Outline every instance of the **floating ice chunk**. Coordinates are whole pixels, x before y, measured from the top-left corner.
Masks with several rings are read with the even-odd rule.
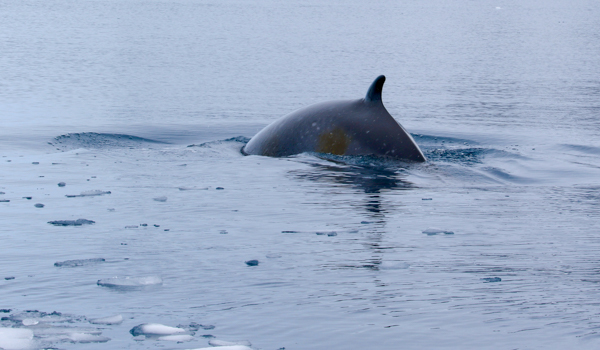
[[[34,320],[40,323],[45,322],[45,323],[52,322],[64,322],[71,321],[77,318],[77,317],[73,315],[64,314],[55,311],[51,313],[41,312],[37,310],[29,310],[16,314],[10,315],[9,319],[14,322],[22,323],[27,319],[26,323],[33,323]]]
[[[185,342],[194,340],[194,337],[188,334],[183,334],[179,335],[173,335],[161,336],[157,338],[157,340],[164,341],[165,341]]]
[[[91,265],[100,263],[105,262],[105,258],[92,258],[90,259],[86,259],[68,260],[60,262],[55,262],[54,265],[56,267],[76,267],[80,266]]]
[[[211,339],[208,344],[214,347],[231,346],[241,346],[248,347],[252,344],[248,341],[228,341],[215,339]]]
[[[123,316],[119,314],[119,315],[112,316],[100,318],[90,319],[89,322],[93,324],[115,325],[121,324],[123,321]]]
[[[210,188],[206,187],[199,187],[193,186],[195,187],[181,187],[177,188],[181,191],[196,190],[207,190]]]
[[[386,270],[391,270],[408,269],[411,265],[405,262],[395,261],[384,261],[379,265],[379,269]]]
[[[88,333],[71,333],[67,335],[68,339],[72,342],[79,343],[102,343],[110,341],[111,339],[107,337],[99,335],[96,335]]]
[[[177,326],[178,328],[187,329],[190,331],[196,332],[197,331],[202,328],[202,329],[207,330],[211,330],[215,328],[215,326],[213,325],[205,325],[199,324],[195,322],[193,322],[188,325],[184,325],[180,324]]]
[[[141,324],[132,328],[129,332],[134,336],[144,335],[147,336],[167,336],[179,334],[185,334],[186,330],[181,328],[168,326],[162,324],[152,323],[148,323],[146,324]]]
[[[428,235],[447,234],[454,234],[454,232],[440,229],[436,228],[428,228],[425,230],[421,232]]]
[[[162,202],[166,202],[167,201],[167,197],[166,196],[163,196],[159,197],[153,198],[154,201]]]
[[[116,277],[98,280],[97,283],[98,285],[111,288],[125,290],[131,290],[154,286],[161,285],[163,282],[161,278],[157,276],[148,276],[146,277]]]
[[[39,324],[39,321],[36,319],[31,318],[27,318],[21,321],[24,326],[30,326]]]
[[[95,221],[79,218],[81,219],[73,220],[62,220],[50,221],[47,223],[57,226],[80,226],[89,224],[93,224],[96,222]]]
[[[214,348],[216,347],[206,347],[202,348],[190,349],[189,350],[253,350],[253,349],[247,346],[241,345],[233,345],[231,346],[220,346],[216,349]]]
[[[82,192],[78,195],[66,195],[66,197],[71,198],[78,197],[97,196],[103,195],[106,194],[111,194],[111,191],[92,190],[90,191],[86,191]]]
[[[58,340],[70,340],[70,336],[73,334],[82,334],[93,335],[98,336],[102,334],[101,330],[93,328],[64,327],[64,326],[57,327],[49,325],[45,325],[43,326],[38,326],[32,329],[34,332],[35,337]]]
[[[0,327],[0,348],[7,350],[22,350],[35,348],[36,343],[33,339],[33,333],[30,329],[16,328],[10,328]]]

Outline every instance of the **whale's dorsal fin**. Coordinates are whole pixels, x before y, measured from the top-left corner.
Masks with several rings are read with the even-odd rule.
[[[373,102],[380,101],[382,100],[381,93],[382,95],[382,90],[385,80],[386,79],[384,75],[381,75],[375,79],[368,90],[368,91],[365,97],[365,101],[369,102]]]

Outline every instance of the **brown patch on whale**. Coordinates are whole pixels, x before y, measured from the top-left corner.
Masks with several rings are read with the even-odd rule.
[[[344,155],[347,149],[350,144],[351,140],[350,136],[347,135],[345,131],[340,128],[336,128],[328,132],[322,133],[319,137],[318,146],[316,151],[322,153],[329,153],[337,155]]]

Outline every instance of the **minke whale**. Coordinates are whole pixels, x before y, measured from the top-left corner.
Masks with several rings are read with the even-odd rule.
[[[388,112],[382,103],[382,90],[386,77],[382,75],[375,79],[363,99],[331,101],[314,104],[295,111],[275,121],[256,134],[242,149],[242,154],[281,157],[307,152],[313,152],[352,156],[365,155],[381,156],[409,162],[425,162],[426,158],[411,136]]]

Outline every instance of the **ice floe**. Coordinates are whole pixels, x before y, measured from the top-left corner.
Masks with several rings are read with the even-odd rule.
[[[138,336],[142,335],[147,336],[170,336],[180,334],[185,334],[186,330],[182,328],[174,327],[156,323],[147,323],[145,324],[141,324],[132,328],[129,332],[134,336]]]
[[[111,194],[111,191],[93,190],[89,191],[84,191],[82,192],[78,195],[65,195],[66,197],[71,198],[77,197],[81,197],[98,196],[106,194]]]
[[[173,335],[161,336],[155,339],[162,341],[164,341],[185,342],[194,340],[194,337],[188,334],[183,334],[179,335]]]
[[[27,318],[21,321],[24,326],[30,326],[39,324],[39,320],[31,318]]]
[[[155,286],[162,285],[163,281],[159,276],[148,276],[144,277],[115,277],[98,280],[97,283],[100,286],[116,289],[123,290],[132,290]]]
[[[81,219],[73,220],[62,220],[50,221],[47,223],[57,226],[79,226],[93,224],[95,223],[95,221],[79,218]]]
[[[428,228],[425,230],[421,232],[428,235],[447,234],[454,234],[454,232],[452,231],[444,230],[437,228]]]
[[[81,343],[102,343],[110,341],[111,339],[105,336],[86,333],[78,333],[74,332],[76,333],[71,333],[67,334],[65,340],[68,340],[72,342]]]
[[[252,346],[250,342],[245,340],[241,341],[228,341],[215,339],[211,339],[210,341],[209,339],[209,345],[216,347],[229,346],[243,346],[247,347]]]
[[[122,323],[123,321],[123,316],[119,314],[119,315],[110,316],[106,317],[91,319],[88,321],[93,324],[113,325],[117,325]]]
[[[0,348],[7,350],[21,350],[32,349],[36,347],[36,343],[33,339],[34,334],[31,330],[22,328],[14,328],[0,327]]]
[[[0,349],[21,349],[56,348],[50,345],[57,342],[86,343],[103,343],[111,339],[102,335],[102,331],[96,328],[82,327],[74,327],[70,324],[81,322],[85,322],[85,317],[61,313],[55,311],[51,313],[41,312],[37,310],[29,310],[18,313],[2,318],[3,324],[12,323],[13,328],[0,328]]]
[[[183,325],[181,324],[177,326],[178,328],[187,329],[190,331],[194,332],[199,330],[202,329],[207,330],[211,330],[215,328],[215,326],[213,325],[205,325],[199,324],[195,322],[193,322],[188,325]]]
[[[27,310],[20,313],[13,314],[8,317],[9,320],[19,324],[28,323],[34,323],[34,319],[38,323],[50,323],[74,321],[79,319],[78,317],[70,314],[65,314],[55,311],[51,313],[41,312],[37,310]]]
[[[76,267],[90,265],[101,263],[106,261],[105,260],[104,258],[92,258],[90,259],[84,259],[68,260],[60,262],[55,262],[54,265],[56,267]]]

